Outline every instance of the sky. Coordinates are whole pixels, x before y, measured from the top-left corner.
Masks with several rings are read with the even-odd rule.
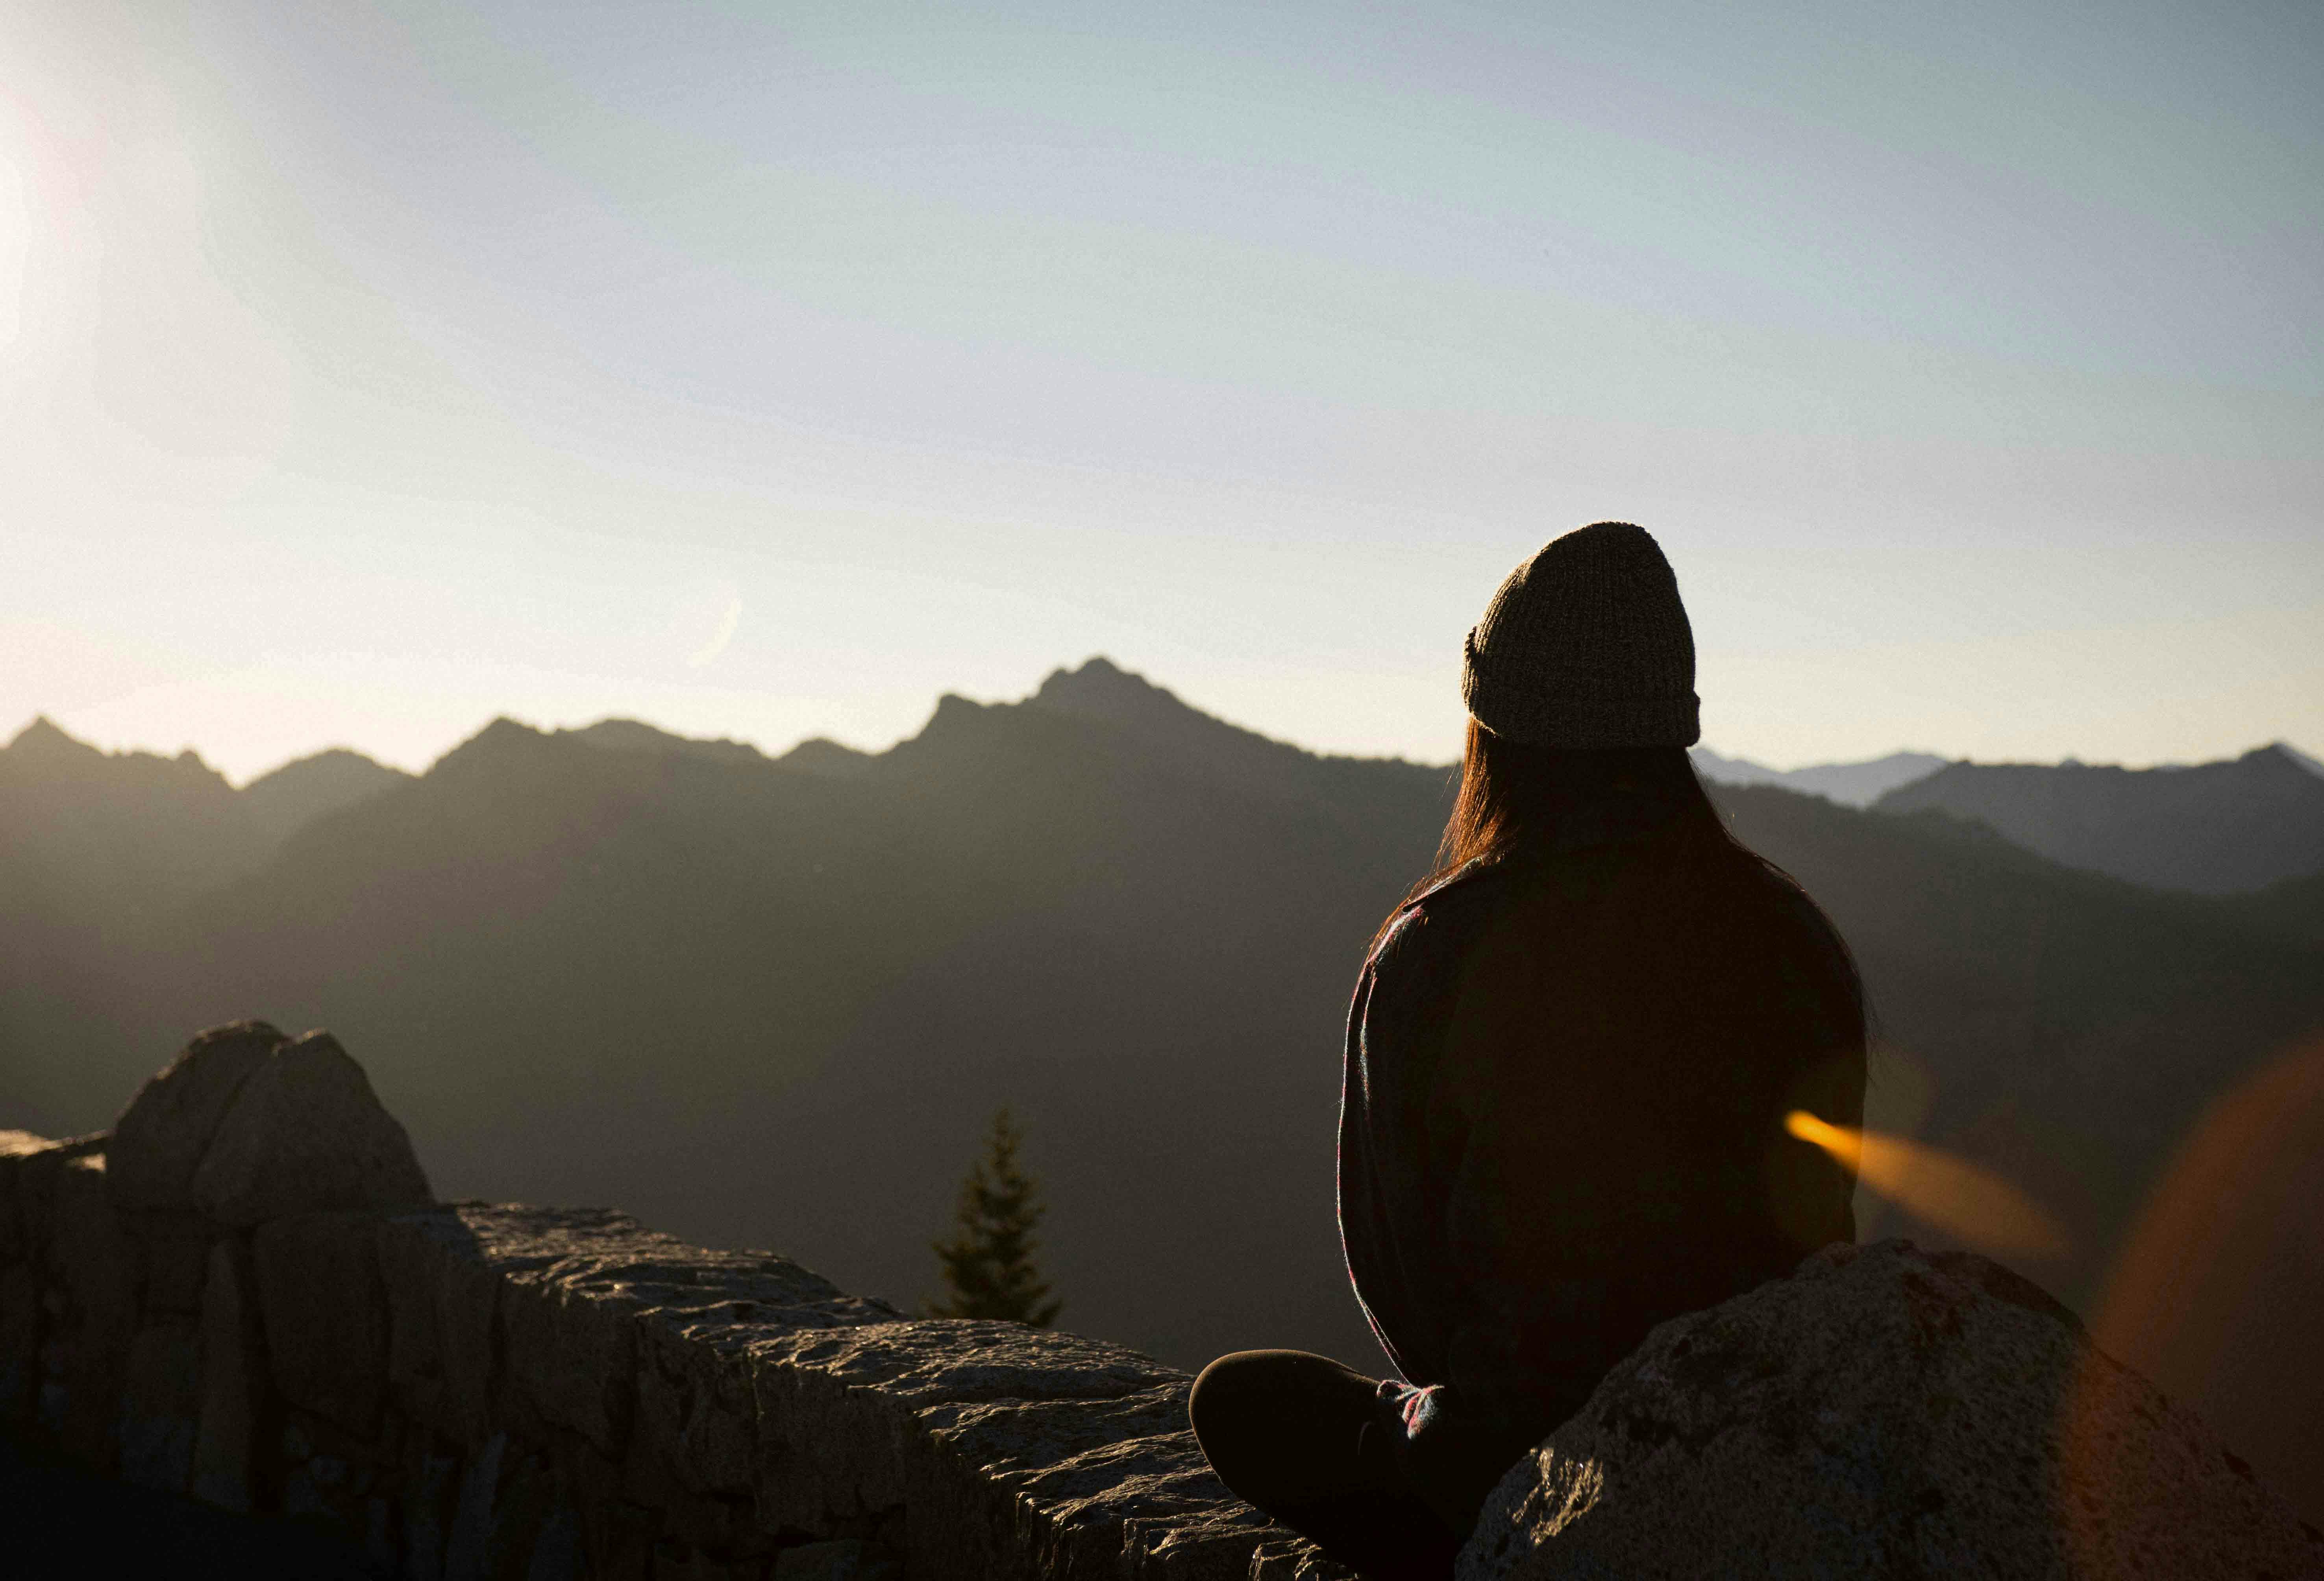
[[[1553,535],[1601,517],[1645,523],[1671,557],[1695,626],[1706,744],[1782,767],[1917,748],[1989,761],[2198,762],[2279,738],[2324,754],[2324,26],[2313,4],[1794,4],[927,5],[513,0],[11,0],[0,30],[0,736],[40,714],[107,748],[196,749],[237,781],[334,744],[417,769],[499,714],[553,726],[619,715],[778,750],[815,734],[874,748],[917,731],[944,691],[1006,699],[1101,652],[1220,716],[1319,749],[1445,761],[1458,754],[1461,639],[1505,572]]]

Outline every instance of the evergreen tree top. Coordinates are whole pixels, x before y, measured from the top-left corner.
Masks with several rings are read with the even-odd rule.
[[[931,1244],[939,1262],[947,1294],[924,1305],[927,1316],[1015,1321],[1037,1327],[1050,1327],[1063,1308],[1034,1267],[1035,1233],[1046,1210],[1036,1181],[1018,1162],[1022,1135],[1005,1105],[995,1114],[984,1154],[973,1162],[962,1186],[952,1238]]]

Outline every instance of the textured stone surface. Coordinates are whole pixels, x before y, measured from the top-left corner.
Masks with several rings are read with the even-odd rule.
[[[111,1187],[116,1205],[130,1209],[173,1209],[188,1204],[194,1177],[242,1086],[285,1040],[282,1033],[267,1022],[252,1021],[216,1027],[196,1036],[174,1060],[143,1086],[117,1123],[108,1153]]]
[[[124,1232],[129,1243],[141,1306],[149,1312],[172,1314],[190,1318],[198,1316],[211,1245],[218,1238],[215,1226],[197,1214],[180,1211],[142,1211],[124,1213]]]
[[[24,1131],[0,1129],[0,1267],[32,1255],[32,1247],[27,1236],[26,1216],[23,1202],[24,1188],[22,1183],[27,1173],[25,1160],[55,1150],[57,1142]]]
[[[993,1401],[926,1408],[919,1415],[939,1447],[977,1471],[973,1485],[986,1491],[988,1540],[996,1558],[1024,1555],[1044,1575],[1108,1575],[1134,1563],[1157,1574],[1243,1576],[1272,1573],[1253,1567],[1253,1556],[1313,1559],[1306,1574],[1320,1577],[1347,1574],[1314,1557],[1313,1549],[1233,1497],[1213,1474],[1186,1425],[1187,1381],[1178,1379],[1125,1396],[1102,1400]]]
[[[120,1219],[108,1198],[105,1154],[93,1151],[65,1160],[55,1177],[52,1262],[83,1325],[119,1334],[124,1340],[134,1308],[133,1264]]]
[[[799,1545],[780,1554],[772,1567],[773,1581],[902,1581],[902,1566],[891,1554],[862,1539],[843,1539]]]
[[[1518,1465],[1494,1493],[1459,1564],[1460,1581],[1706,1576],[2090,1577],[2324,1576],[2324,1538],[2302,1526],[2200,1422],[2093,1348],[2071,1315],[2034,1286],[1973,1253],[1930,1253],[1896,1242],[1827,1249],[1790,1278],[1663,1326],[1603,1382],[1584,1410]]]
[[[387,1380],[389,1310],[378,1268],[375,1220],[350,1214],[309,1214],[273,1219],[252,1236],[251,1252],[269,1366],[274,1383],[288,1401],[365,1436],[374,1430]]]
[[[424,1204],[416,1166],[385,1193],[340,1167],[386,1135],[390,1160],[409,1151],[337,1047],[315,1038],[279,1049],[244,1075],[194,1176],[190,1205],[121,1207],[99,1138],[60,1145],[28,1140],[0,1156],[0,1205],[14,1215],[16,1259],[0,1267],[0,1341],[58,1423],[102,1406],[131,1475],[236,1509],[270,1508],[343,1525],[386,1573],[418,1576],[833,1576],[1173,1578],[1185,1581],[1345,1581],[1311,1549],[1234,1499],[1211,1475],[1185,1425],[1185,1376],[1120,1346],[1001,1323],[911,1320],[775,1254],[694,1248],[608,1211]],[[111,1379],[86,1370],[101,1354],[115,1358]]]
[[[141,1330],[130,1342],[125,1361],[119,1428],[122,1478],[131,1484],[174,1493],[189,1489],[200,1404],[200,1341],[191,1324],[169,1324]]]
[[[222,1225],[242,1228],[295,1213],[327,1211],[397,1212],[429,1204],[433,1197],[402,1126],[380,1105],[361,1068],[327,1032],[311,1032],[279,1049],[244,1080],[192,1179],[191,1203]]]
[[[262,1373],[257,1320],[235,1247],[221,1242],[211,1252],[202,1306],[200,1401],[190,1490],[196,1497],[227,1510],[243,1511],[251,1508],[251,1484]]]
[[[106,1188],[104,1153],[90,1151],[64,1160],[55,1178],[53,1190],[54,1231],[50,1242],[72,1325],[61,1346],[61,1406],[59,1428],[68,1452],[85,1464],[108,1471],[117,1469],[119,1400],[123,1368],[135,1316],[132,1257]]]
[[[447,1209],[392,1218],[382,1224],[375,1241],[391,1312],[389,1375],[396,1403],[416,1420],[457,1442],[480,1442],[486,1437],[495,1392],[494,1330],[502,1279],[482,1254],[480,1244],[457,1210]]]
[[[0,1427],[13,1426],[30,1413],[38,1363],[41,1289],[36,1271],[22,1262],[0,1267]]]

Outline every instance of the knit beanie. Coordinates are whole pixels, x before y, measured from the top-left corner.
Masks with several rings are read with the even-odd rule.
[[[1498,736],[1550,747],[1579,749],[1692,745],[1700,736],[1692,633],[1673,572],[1652,536],[1634,523],[1601,521],[1556,538],[1508,576],[1466,640],[1462,695],[1471,716]]]

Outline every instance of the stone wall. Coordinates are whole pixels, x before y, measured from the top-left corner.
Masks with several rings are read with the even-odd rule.
[[[106,1474],[233,1509],[302,1514],[343,1524],[386,1575],[418,1577],[1343,1577],[1347,1574],[1226,1493],[1185,1428],[1188,1377],[1121,1347],[1005,1323],[912,1319],[772,1254],[693,1248],[605,1210],[432,1203],[403,1133],[327,1034],[290,1040],[260,1022],[208,1032],[142,1091],[112,1133],[63,1142],[0,1132],[0,1418]]]

